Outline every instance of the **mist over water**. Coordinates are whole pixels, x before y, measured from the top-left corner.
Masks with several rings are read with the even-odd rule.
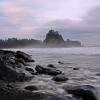
[[[45,66],[49,64],[53,64],[61,70],[65,72],[66,76],[68,76],[69,80],[67,82],[59,84],[54,85],[56,84],[54,82],[50,81],[50,77],[44,76],[44,75],[39,77],[35,79],[33,79],[32,84],[36,84],[43,85],[46,87],[44,88],[49,88],[50,85],[51,87],[52,85],[53,89],[58,86],[59,87],[65,85],[85,85],[87,84],[92,85],[98,88],[100,92],[100,76],[95,75],[98,74],[100,74],[100,47],[81,47],[79,48],[35,48],[15,49],[12,50],[20,50],[30,54],[36,61],[32,66],[34,69],[37,64]],[[80,68],[80,70],[73,70],[73,68]],[[62,63],[64,64],[59,64],[58,61],[64,62]]]

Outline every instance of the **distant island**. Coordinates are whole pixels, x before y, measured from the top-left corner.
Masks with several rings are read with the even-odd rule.
[[[43,42],[44,45],[48,47],[78,47],[82,46],[80,41],[73,41],[69,39],[68,39],[65,41],[62,36],[61,33],[60,35],[58,31],[50,30],[46,35],[46,37],[44,41]]]
[[[65,41],[62,36],[58,31],[50,30],[49,31],[46,35],[46,37],[43,41],[34,39],[21,39],[13,38],[9,38],[5,40],[2,40],[1,38],[0,43],[0,48],[10,48],[25,47],[81,47],[82,46],[80,41],[73,41],[69,39],[68,39]]]

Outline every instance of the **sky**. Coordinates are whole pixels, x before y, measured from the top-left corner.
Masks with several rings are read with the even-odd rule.
[[[84,45],[91,46],[100,46],[100,0],[0,0],[0,39],[15,38],[31,38],[43,40],[44,39],[47,32],[51,29],[53,29],[60,32],[66,41],[67,37],[68,38],[75,40],[80,40]]]

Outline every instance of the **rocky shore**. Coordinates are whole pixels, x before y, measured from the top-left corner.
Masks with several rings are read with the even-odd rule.
[[[34,63],[35,61],[30,55],[25,53],[21,51],[16,51],[0,50],[0,100],[99,100],[99,93],[95,87],[89,85],[73,86],[68,86],[66,85],[60,88],[60,92],[60,93],[50,90],[50,88],[46,89],[45,88],[41,88],[38,84],[34,85],[33,86],[32,81],[34,81],[34,78],[37,78],[43,75],[46,77],[49,77],[50,80],[54,82],[62,82],[60,83],[67,82],[69,79],[70,81],[69,77],[66,76],[65,73],[60,70],[52,64],[46,65],[48,66],[37,65],[34,67],[29,63]],[[79,68],[75,68],[72,70],[79,70]],[[57,63],[62,64],[64,63],[60,61]],[[28,83],[28,85],[24,84],[27,83]],[[48,86],[50,87],[50,86],[52,83]],[[61,93],[62,90],[63,93]],[[56,90],[58,89],[57,87]],[[31,85],[30,83],[31,81]]]

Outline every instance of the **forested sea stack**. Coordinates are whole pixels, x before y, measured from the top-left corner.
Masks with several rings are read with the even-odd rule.
[[[50,47],[80,47],[81,46],[81,42],[79,41],[73,41],[69,39],[68,38],[65,42],[61,34],[60,35],[58,31],[50,30],[49,31],[46,35],[46,37],[43,43],[47,46]]]
[[[60,35],[58,31],[50,30],[46,35],[46,37],[44,41],[44,43],[48,46],[64,46],[65,44],[64,40],[62,36],[63,35]]]

